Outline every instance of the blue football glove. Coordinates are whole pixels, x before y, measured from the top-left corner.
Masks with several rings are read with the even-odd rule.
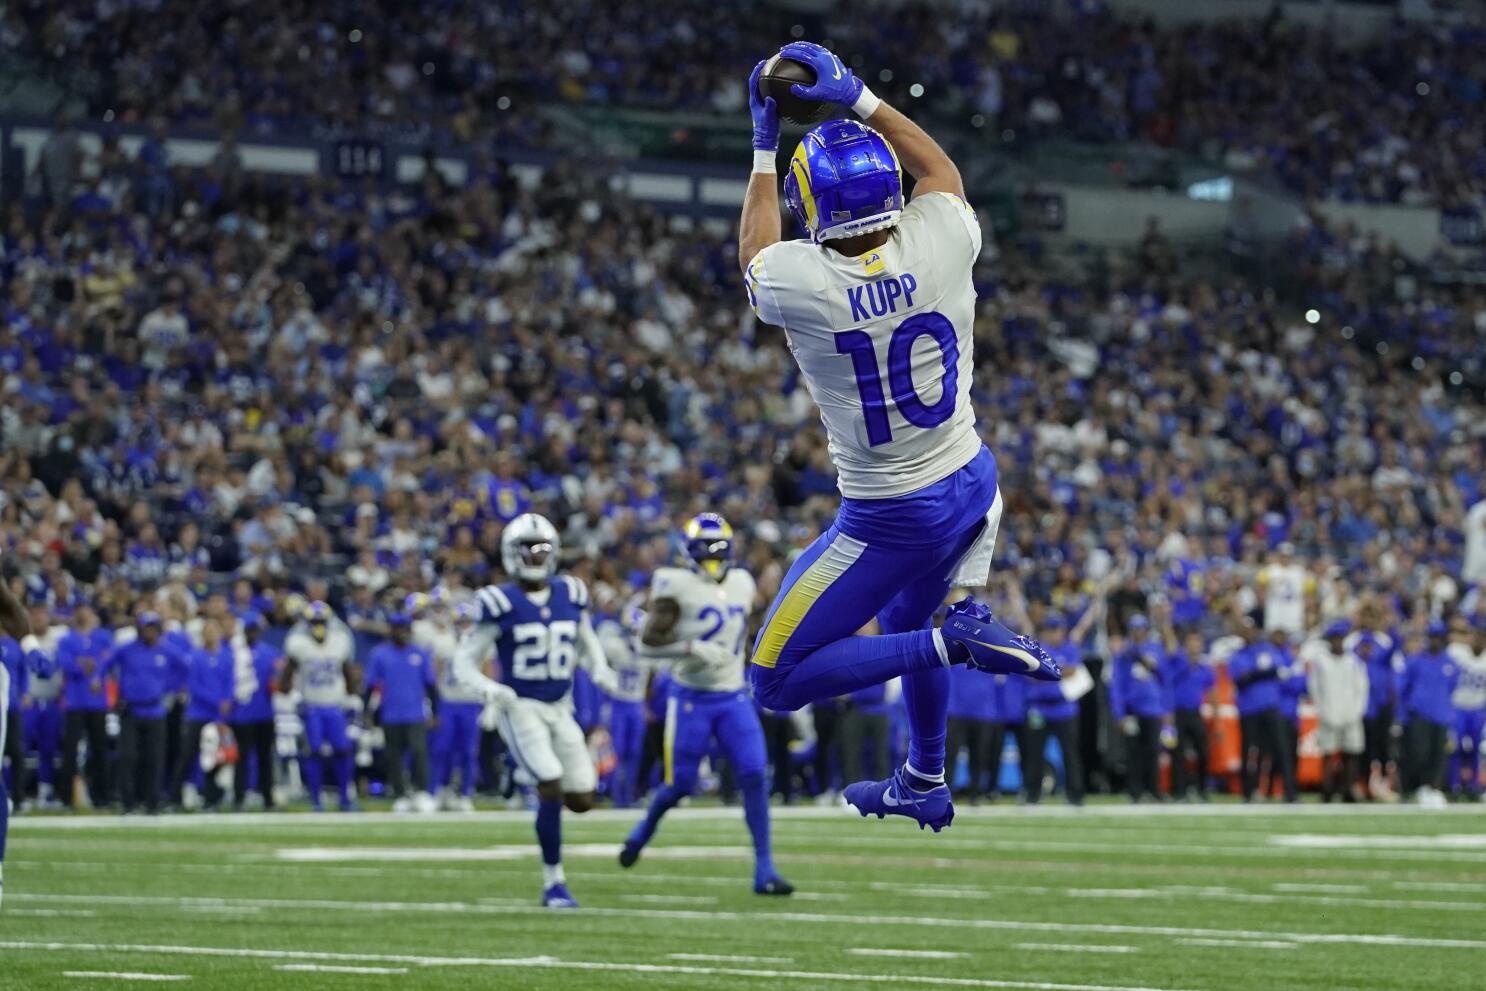
[[[753,122],[752,148],[757,151],[777,151],[779,143],[779,134],[780,128],[776,101],[771,97],[766,99],[760,95],[758,81],[767,59],[758,63],[751,74],[748,85],[749,106]]]
[[[781,47],[780,54],[785,57],[809,65],[816,72],[816,83],[809,87],[799,84],[792,85],[792,90],[796,96],[806,99],[828,101],[851,109],[862,93],[865,86],[839,58],[823,46],[808,42],[793,42]]]

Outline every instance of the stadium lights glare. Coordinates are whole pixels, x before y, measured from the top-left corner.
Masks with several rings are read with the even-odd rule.
[[[1305,314],[1305,318],[1308,323],[1313,325],[1319,323],[1320,317],[1320,312],[1313,308],[1307,310]]]
[[[363,34],[360,29],[353,29],[348,35],[350,43],[357,44],[362,40]]]
[[[915,83],[910,86],[909,90],[910,96],[917,98],[922,97],[925,91],[924,87],[920,83]]]

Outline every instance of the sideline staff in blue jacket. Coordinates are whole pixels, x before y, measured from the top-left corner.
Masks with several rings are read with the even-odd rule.
[[[161,619],[158,613],[146,611],[139,614],[137,621],[138,639],[116,649],[104,667],[105,675],[117,676],[119,684],[119,707],[121,715],[120,758],[120,786],[124,813],[129,814],[142,805],[149,814],[158,814],[165,757],[166,697],[189,676],[187,660],[171,643],[163,638]]]

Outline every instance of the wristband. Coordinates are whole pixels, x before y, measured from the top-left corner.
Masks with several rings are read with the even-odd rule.
[[[870,117],[878,110],[882,101],[864,84],[861,94],[851,106],[851,110],[860,118],[864,120]]]
[[[769,150],[763,150],[755,149],[753,153],[753,164],[752,173],[757,174],[776,174],[777,149]]]
[[[33,634],[28,634],[19,641],[19,645],[23,651],[30,652],[41,650],[41,644],[38,638]]]

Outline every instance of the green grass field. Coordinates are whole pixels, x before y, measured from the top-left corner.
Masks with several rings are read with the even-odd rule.
[[[380,814],[15,819],[0,926],[0,989],[140,987],[147,978],[200,988],[335,988],[706,989],[874,987],[1275,991],[1279,989],[1464,989],[1486,986],[1486,817],[1481,806],[1445,810],[1215,807],[1108,807],[968,810],[937,837],[902,820],[864,821],[846,810],[776,809],[778,865],[801,891],[792,899],[763,899],[750,892],[751,862],[738,809],[702,808],[675,812],[636,869],[622,872],[612,856],[635,813],[607,812],[565,819],[569,883],[584,909],[560,914],[535,907],[540,878],[527,813],[416,818]]]

